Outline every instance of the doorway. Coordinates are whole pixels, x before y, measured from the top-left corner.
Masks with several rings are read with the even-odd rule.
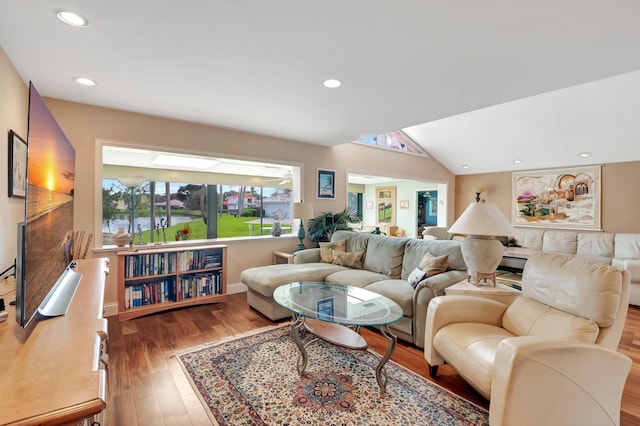
[[[436,226],[438,222],[438,190],[430,190],[428,191],[417,191],[417,212],[418,226],[420,231],[426,226]]]

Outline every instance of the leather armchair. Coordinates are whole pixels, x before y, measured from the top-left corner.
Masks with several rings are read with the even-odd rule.
[[[594,425],[619,424],[621,395],[632,363],[630,358],[616,351],[624,327],[629,299],[630,273],[592,260],[551,253],[540,253],[532,255],[524,269],[522,283],[523,294],[508,306],[496,301],[470,296],[441,296],[430,300],[426,321],[424,354],[434,378],[439,366],[446,362],[464,379],[490,402],[490,425],[524,425],[557,424]]]

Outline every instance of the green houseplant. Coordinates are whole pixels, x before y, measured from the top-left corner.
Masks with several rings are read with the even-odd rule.
[[[350,209],[346,208],[342,211],[337,213],[327,212],[323,212],[318,216],[309,220],[308,225],[308,239],[314,242],[326,242],[330,241],[332,233],[339,230],[348,230],[350,229],[348,225],[350,223],[358,222],[359,218],[356,212]]]

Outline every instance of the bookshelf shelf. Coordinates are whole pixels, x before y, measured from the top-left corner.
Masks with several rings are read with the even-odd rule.
[[[135,252],[127,251],[118,252],[118,319],[123,321],[166,310],[182,307],[226,301],[227,293],[226,272],[226,245],[204,245],[187,248],[154,247],[139,249]]]

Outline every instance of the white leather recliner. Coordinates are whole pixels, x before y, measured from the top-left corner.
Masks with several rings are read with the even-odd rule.
[[[522,279],[522,295],[509,306],[496,301],[472,296],[442,296],[431,299],[427,313],[424,354],[434,378],[439,364],[448,363],[472,386],[490,401],[490,425],[619,425],[622,391],[632,363],[630,358],[616,351],[623,329],[628,307],[630,273],[605,264],[581,258],[549,253],[536,253],[527,260]]]

